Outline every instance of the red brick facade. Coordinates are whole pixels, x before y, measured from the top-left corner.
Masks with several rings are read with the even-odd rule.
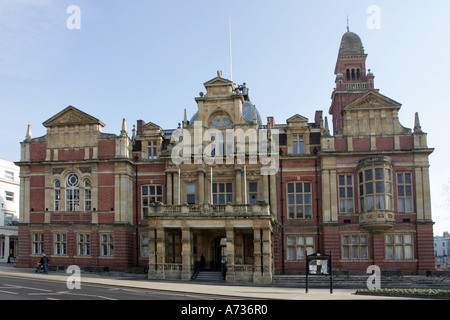
[[[269,118],[269,127],[279,129],[280,166],[270,191],[277,196],[269,201],[273,215],[271,264],[274,274],[305,274],[304,255],[318,251],[333,254],[334,268],[363,274],[370,265],[377,265],[383,270],[401,270],[407,273],[422,273],[434,267],[433,236],[429,194],[428,157],[432,150],[426,146],[426,134],[422,132],[417,117],[414,132],[399,125],[398,112],[400,104],[380,94],[374,87],[373,74],[365,70],[366,55],[357,35],[349,32],[344,35],[336,67],[336,85],[330,110],[333,128],[330,133],[327,119],[322,119],[322,111],[316,112],[314,122],[300,127],[303,117],[296,115],[284,124],[276,124],[273,117]],[[21,178],[21,222],[19,228],[19,266],[34,266],[43,252],[48,254],[52,265],[65,266],[125,268],[130,267],[149,267],[149,243],[156,231],[150,230],[144,212],[152,201],[174,206],[177,195],[176,172],[169,156],[170,138],[173,130],[162,130],[154,124],[139,120],[131,140],[127,135],[125,124],[120,135],[101,133],[102,122],[73,107],[68,107],[44,123],[49,133],[44,137],[33,139],[29,137],[22,143]],[[186,175],[183,181],[183,195],[187,184],[199,186],[200,177]],[[303,136],[304,150],[294,150],[293,136]],[[70,185],[70,175],[76,175],[76,185]],[[347,47],[350,40],[356,47]],[[233,200],[238,198],[233,189]]]

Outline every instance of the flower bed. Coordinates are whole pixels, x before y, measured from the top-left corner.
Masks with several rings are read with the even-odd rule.
[[[362,295],[370,295],[383,296],[400,297],[423,298],[438,299],[450,299],[450,290],[428,289],[361,289],[357,290],[355,294]]]

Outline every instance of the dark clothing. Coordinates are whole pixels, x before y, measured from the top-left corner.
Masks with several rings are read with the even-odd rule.
[[[49,258],[47,256],[43,256],[40,260],[40,263],[43,265],[44,269],[44,273],[48,274],[48,268]]]

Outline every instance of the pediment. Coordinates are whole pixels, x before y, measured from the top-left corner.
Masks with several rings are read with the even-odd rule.
[[[156,124],[155,124],[151,122],[147,123],[141,128],[144,130],[154,130],[161,131],[162,129],[161,127]]]
[[[231,85],[234,86],[233,82],[224,78],[220,77],[222,76],[222,72],[220,71],[218,71],[218,76],[204,83],[204,85],[207,89],[207,87],[216,86],[227,86]]]
[[[293,126],[307,126],[309,121],[308,118],[305,117],[298,114],[297,114],[286,120],[287,124]]]
[[[346,105],[343,109],[345,111],[353,110],[376,109],[400,109],[401,104],[375,91],[372,91]]]
[[[54,116],[43,123],[44,127],[64,126],[68,125],[93,124],[99,125],[103,127],[106,125],[96,118],[72,106],[69,106]]]

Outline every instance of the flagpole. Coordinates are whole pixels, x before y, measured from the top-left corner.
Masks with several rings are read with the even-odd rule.
[[[229,38],[230,44],[230,80],[232,81],[233,76],[232,75],[232,36],[231,21],[231,17],[229,17],[229,34],[230,40]]]
[[[180,189],[181,183],[181,170],[179,167],[178,175],[178,179],[179,177],[178,182],[178,205],[182,204],[181,203],[181,187]]]

